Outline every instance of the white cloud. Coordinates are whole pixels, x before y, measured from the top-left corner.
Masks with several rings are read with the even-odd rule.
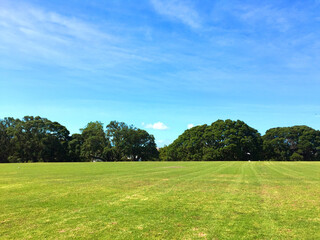
[[[159,122],[152,124],[148,124],[142,123],[142,125],[146,128],[154,129],[157,130],[164,130],[168,129],[168,125],[167,127],[164,123],[160,122]]]
[[[188,129],[195,127],[194,126],[194,124],[189,124],[187,125]]]
[[[201,21],[199,16],[196,10],[193,9],[192,6],[185,1],[179,0],[150,0],[155,10],[160,14],[179,21],[187,25],[192,28],[196,29],[201,27]]]

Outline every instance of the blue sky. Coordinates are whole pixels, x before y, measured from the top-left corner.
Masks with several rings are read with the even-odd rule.
[[[209,124],[218,119],[241,119],[264,134],[267,128],[305,124],[320,130],[320,0],[292,1],[278,1],[166,0],[115,0],[49,1],[37,0],[21,1],[0,0],[0,118],[11,116],[20,118],[26,115],[39,115],[64,124],[73,134],[89,122],[97,120],[107,123],[112,120],[122,121],[147,130],[155,136],[159,146],[170,143],[190,125]]]

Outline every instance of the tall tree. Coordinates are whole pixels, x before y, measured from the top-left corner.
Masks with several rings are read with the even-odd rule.
[[[242,121],[238,120],[237,121],[227,120],[219,120],[209,125],[197,126],[187,130],[174,141],[167,149],[167,160],[182,161],[231,161],[252,160],[256,160],[260,159],[260,155],[262,144],[261,137],[257,130],[250,127]]]
[[[9,128],[16,124],[16,120],[13,118],[5,118],[2,120],[0,120],[0,163],[3,163],[8,162],[8,158],[12,155],[13,149],[11,142],[12,137],[13,137],[10,133]]]
[[[83,136],[80,134],[72,134],[72,135],[68,143],[68,157],[71,162],[82,162],[87,160],[85,158],[81,156],[81,148],[84,141]]]
[[[106,133],[111,142],[112,148],[112,157],[114,161],[118,161],[122,160],[126,161],[129,160],[133,161],[142,160],[152,160],[158,157],[158,153],[154,139],[154,137],[144,130],[138,129],[128,125],[122,122],[112,121],[106,126]]]
[[[229,119],[224,121],[222,120],[218,120],[210,125],[205,132],[205,139],[209,140],[207,141],[205,149],[204,160],[228,160],[232,161],[255,160],[259,160],[261,157],[262,141],[261,136],[258,131],[249,126],[244,122],[239,120],[235,121]]]
[[[292,127],[281,127],[269,129],[263,137],[263,147],[265,158],[266,159],[281,161],[290,161],[300,160],[311,161],[320,160],[320,131],[318,131],[306,126],[294,126]]]
[[[63,126],[56,122],[52,122],[45,118],[28,116],[25,116],[22,120],[16,119],[7,119],[7,134],[9,134],[11,150],[9,158],[8,156],[8,161],[13,162],[26,162],[30,161],[34,162],[45,161],[67,161],[67,144],[69,136],[69,131]]]
[[[81,146],[81,157],[87,160],[88,161],[95,159],[100,159],[106,161],[108,160],[108,151],[110,148],[110,143],[105,134],[105,133],[103,129],[103,125],[101,122],[95,121],[97,122],[92,122],[88,123],[86,127],[82,129],[81,128],[81,133],[83,140],[83,142]]]
[[[126,154],[127,150],[126,148],[128,147],[127,145],[128,131],[131,126],[130,127],[123,122],[113,121],[111,121],[106,127],[106,134],[108,138],[110,141],[112,148],[112,152],[111,157],[112,155],[112,160],[115,161],[127,160]]]
[[[204,149],[206,145],[205,132],[208,126],[206,125],[200,125],[202,126],[197,126],[187,130],[175,140],[172,144],[167,147],[167,152],[166,157],[167,155],[167,161],[199,161],[203,160]]]
[[[149,133],[144,130],[138,129],[129,129],[128,132],[126,147],[126,154],[130,160],[136,161],[138,160],[143,161],[148,160],[152,160],[158,158],[158,150],[157,152],[154,136],[149,134]]]

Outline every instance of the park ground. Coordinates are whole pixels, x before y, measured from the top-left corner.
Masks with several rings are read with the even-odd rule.
[[[320,162],[138,162],[132,163],[124,162],[122,163],[66,163],[0,164],[0,239],[207,239],[320,239]]]

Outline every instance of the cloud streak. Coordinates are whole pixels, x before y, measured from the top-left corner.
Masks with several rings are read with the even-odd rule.
[[[79,18],[61,15],[61,14],[28,4],[16,4],[11,2],[3,1],[0,10],[0,49],[0,54],[10,57],[14,52],[15,58],[12,65],[17,65],[20,60],[22,65],[26,66],[33,63],[44,63],[65,68],[92,71],[109,68],[129,62],[145,62],[150,60],[147,58],[136,54],[134,50],[127,44],[122,36],[120,37],[116,30],[108,29],[108,25],[101,25],[84,21]]]
[[[158,13],[171,19],[182,22],[184,24],[194,29],[196,29],[201,28],[201,20],[199,15],[197,11],[189,4],[185,1],[179,0],[151,0],[152,5],[156,11]]]

